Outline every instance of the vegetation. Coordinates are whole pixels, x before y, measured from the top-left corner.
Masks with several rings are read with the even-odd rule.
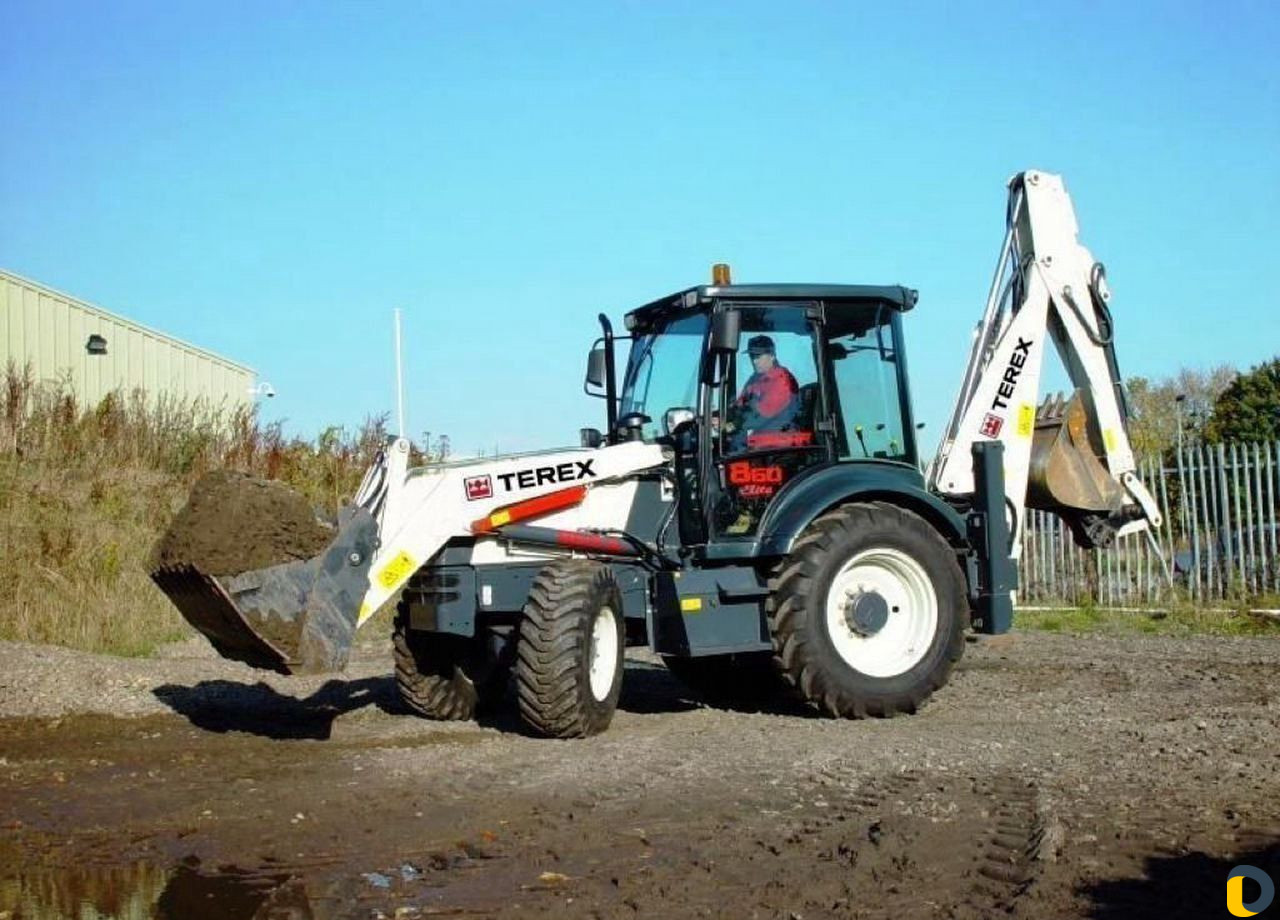
[[[1222,365],[1205,372],[1185,367],[1171,377],[1155,380],[1136,376],[1125,382],[1134,415],[1130,426],[1134,450],[1141,455],[1164,454],[1179,443],[1178,425],[1182,425],[1182,438],[1185,443],[1258,443],[1280,439],[1280,360],[1279,356],[1244,373],[1228,365]]]
[[[141,393],[110,395],[95,407],[80,406],[66,384],[36,384],[30,372],[10,366],[0,381],[0,638],[61,644],[83,649],[132,655],[147,654],[159,643],[194,634],[149,580],[146,566],[153,544],[184,501],[192,483],[205,471],[226,466],[265,478],[280,479],[304,494],[322,516],[331,516],[356,489],[365,468],[387,436],[385,417],[370,419],[355,432],[330,427],[314,440],[286,437],[278,423],[261,424],[252,408],[226,410],[200,401],[146,400]]]
[[[1134,416],[1130,428],[1134,451],[1143,456],[1162,454],[1175,448],[1178,443],[1178,426],[1181,421],[1183,438],[1186,444],[1198,443],[1203,439],[1217,399],[1233,383],[1239,372],[1229,365],[1222,365],[1206,371],[1185,367],[1170,377],[1156,380],[1140,377],[1131,378],[1125,383]]]
[[[1216,398],[1206,431],[1206,438],[1211,442],[1233,442],[1256,443],[1280,440],[1280,358],[1275,358],[1240,375]]]
[[[1184,636],[1199,635],[1280,637],[1280,620],[1268,615],[1241,610],[1208,610],[1178,603],[1167,608],[1135,609],[1105,609],[1090,605],[1037,611],[1018,610],[1015,615],[1015,626],[1020,629],[1083,635],[1145,635]]]

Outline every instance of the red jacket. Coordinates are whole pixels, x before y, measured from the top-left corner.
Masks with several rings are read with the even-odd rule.
[[[753,374],[748,380],[737,400],[738,404],[754,412],[762,418],[773,418],[790,406],[797,394],[799,388],[796,380],[789,370],[776,364],[767,371]]]

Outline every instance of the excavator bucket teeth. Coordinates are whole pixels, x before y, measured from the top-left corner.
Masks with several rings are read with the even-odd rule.
[[[1038,409],[1033,437],[1028,488],[1028,507],[1058,512],[1075,511],[1105,514],[1116,512],[1125,502],[1125,494],[1121,486],[1110,474],[1096,453],[1089,429],[1089,417],[1081,393],[1078,389],[1069,400],[1063,400],[1062,395],[1047,398]]]
[[[363,508],[345,510],[336,537],[323,552],[313,557],[231,575],[213,575],[192,564],[172,564],[157,566],[150,577],[193,627],[204,634],[221,656],[256,667],[288,674],[341,670],[346,664],[364,596],[368,590],[370,561],[376,548],[378,529],[375,519]]]

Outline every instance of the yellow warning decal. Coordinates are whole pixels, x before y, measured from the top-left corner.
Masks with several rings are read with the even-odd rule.
[[[1103,433],[1105,446],[1108,452],[1112,452],[1116,450],[1117,444],[1117,437],[1114,428],[1106,428]]]
[[[393,589],[417,569],[417,564],[407,552],[401,551],[386,564],[377,575],[377,582],[385,589]]]
[[[1036,410],[1033,404],[1024,403],[1019,406],[1017,418],[1016,432],[1018,436],[1024,438],[1031,437],[1033,433]]]
[[[499,527],[509,523],[511,519],[511,515],[509,511],[504,510],[491,515],[489,521],[491,527]]]
[[[683,613],[695,613],[701,611],[702,607],[702,599],[697,597],[682,598],[680,602],[680,608]]]

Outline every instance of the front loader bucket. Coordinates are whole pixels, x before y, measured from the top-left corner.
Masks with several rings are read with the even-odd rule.
[[[321,553],[309,559],[292,561],[230,575],[214,575],[190,563],[160,564],[150,576],[192,626],[207,637],[221,656],[256,667],[286,674],[338,671],[346,665],[361,606],[369,585],[369,567],[379,538],[376,520],[363,508],[344,509],[335,539]]]
[[[1104,545],[1109,541],[1106,531],[1112,528],[1099,526],[1102,522],[1113,521],[1128,501],[1122,486],[1109,472],[1095,450],[1089,429],[1089,418],[1081,391],[1077,390],[1070,399],[1048,398],[1038,409],[1033,437],[1029,474],[1027,507],[1056,513],[1070,524],[1081,545]]]

